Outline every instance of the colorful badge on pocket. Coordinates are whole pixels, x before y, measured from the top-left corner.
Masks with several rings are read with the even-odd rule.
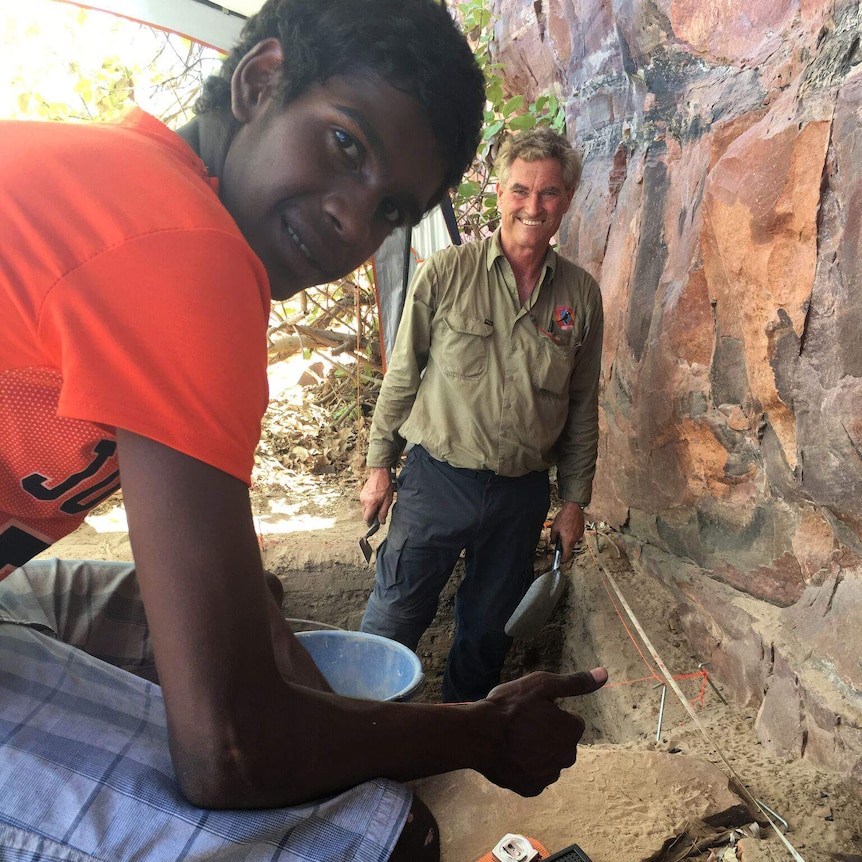
[[[554,313],[554,322],[555,326],[562,330],[569,330],[573,328],[575,319],[573,310],[567,306],[558,306]]]

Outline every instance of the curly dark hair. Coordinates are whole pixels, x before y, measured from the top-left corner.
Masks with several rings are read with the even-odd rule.
[[[257,43],[268,38],[278,38],[284,57],[278,91],[284,105],[301,95],[313,84],[323,83],[334,76],[358,77],[371,71],[420,102],[448,168],[438,197],[457,184],[472,161],[479,143],[485,99],[483,75],[467,42],[442,1],[435,0],[268,0],[258,13],[246,21],[238,43],[225,60],[218,74],[208,77],[194,111],[199,114],[230,109],[230,80],[239,62]]]

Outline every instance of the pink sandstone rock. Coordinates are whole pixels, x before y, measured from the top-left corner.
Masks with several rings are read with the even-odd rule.
[[[817,759],[862,783],[862,755],[855,734],[862,725],[862,645],[830,633],[858,630],[858,604],[849,600],[862,560],[862,323],[860,244],[862,228],[862,9],[854,0],[498,0],[496,59],[504,64],[507,88],[531,99],[551,89],[565,99],[569,136],[584,154],[584,178],[562,232],[561,250],[600,279],[606,312],[598,468],[590,514],[625,533],[645,569],[662,576],[653,556],[678,560],[688,573],[674,588],[685,630],[735,696],[747,703],[763,703],[760,725],[765,742],[786,753]],[[827,608],[828,625],[818,625],[814,608]],[[798,716],[798,730],[781,716]]]

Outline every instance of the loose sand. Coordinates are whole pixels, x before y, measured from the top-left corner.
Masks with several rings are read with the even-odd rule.
[[[533,670],[579,669],[602,665],[611,672],[608,687],[586,698],[566,700],[565,707],[584,716],[587,728],[577,764],[541,796],[527,801],[493,786],[473,772],[460,772],[416,782],[418,791],[438,816],[446,862],[472,862],[508,831],[533,835],[554,851],[577,842],[594,862],[691,859],[753,862],[794,859],[770,829],[754,827],[742,800],[729,789],[725,763],[669,689],[657,741],[661,694],[649,663],[640,655],[591,556],[582,551],[568,568],[568,593],[540,637],[516,643],[504,672],[508,679]],[[285,485],[259,484],[254,497],[265,565],[283,579],[286,616],[310,619],[355,630],[374,578],[357,545],[364,528],[356,501],[357,481],[295,475]],[[836,778],[803,762],[783,763],[763,749],[754,732],[755,711],[723,703],[701,676],[678,680],[709,735],[752,794],[790,824],[787,838],[806,862],[862,862],[862,801]],[[600,555],[668,668],[681,677],[698,672],[699,660],[676,627],[670,597],[659,585],[636,574],[613,541],[613,535],[600,536]],[[98,516],[51,550],[60,557],[128,559],[130,555],[121,509],[104,506]],[[419,699],[438,701],[442,670],[452,633],[452,604],[460,573],[457,569],[435,620],[418,647],[427,678]],[[687,849],[712,841],[720,843],[686,858]],[[551,563],[548,555],[536,559],[539,571]],[[385,528],[371,542],[376,546],[385,536]]]

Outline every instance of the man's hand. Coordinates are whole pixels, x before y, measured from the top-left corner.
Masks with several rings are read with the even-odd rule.
[[[607,681],[608,673],[603,667],[592,671],[560,675],[544,672],[536,672],[497,687],[490,692],[486,701],[502,712],[503,735],[491,752],[489,764],[480,771],[495,784],[526,796],[536,796],[558,779],[561,770],[575,764],[578,744],[584,731],[584,722],[580,717],[560,709],[553,701],[558,698],[588,694],[597,690]]]
[[[578,503],[565,501],[553,521],[551,526],[550,537],[552,544],[555,544],[558,537],[563,541],[563,553],[562,562],[568,562],[572,556],[574,547],[584,534],[585,524],[583,511]]]
[[[363,518],[367,524],[371,524],[375,515],[381,524],[385,524],[388,513],[394,499],[394,489],[391,479],[390,468],[382,467],[371,467],[370,474],[359,496],[363,511]]]

